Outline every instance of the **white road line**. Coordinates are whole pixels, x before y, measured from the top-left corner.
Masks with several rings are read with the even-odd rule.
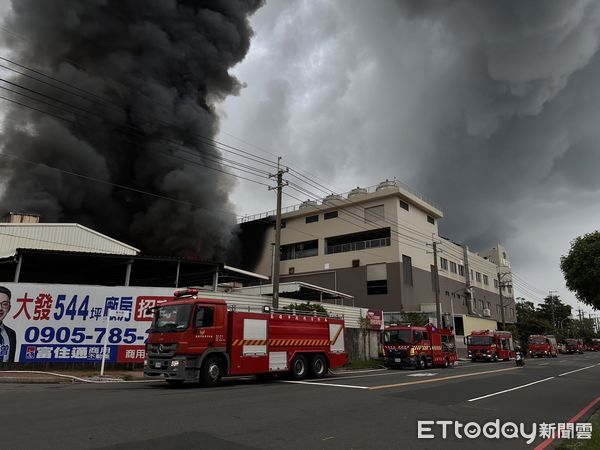
[[[337,387],[357,389],[369,389],[369,387],[338,384],[328,383],[299,381],[287,380],[279,380],[279,382],[284,383],[298,384],[302,384],[314,386],[322,386]]]
[[[564,373],[558,375],[559,377],[563,376],[577,372],[588,369],[596,366],[594,365],[590,365],[592,366],[589,366],[575,370]]]
[[[536,384],[550,380],[556,378],[554,377],[550,377],[530,383],[512,388],[504,390],[483,396],[467,400],[470,402],[472,402],[487,398],[505,393],[516,390],[520,389]]]
[[[357,370],[353,370],[350,372],[355,373],[362,373],[379,372],[386,371],[390,370],[386,368],[381,368],[379,369],[373,369]],[[341,371],[331,370],[330,373],[337,374],[341,374],[349,372],[347,371]]]

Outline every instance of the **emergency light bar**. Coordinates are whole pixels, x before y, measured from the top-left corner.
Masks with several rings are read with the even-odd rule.
[[[198,294],[199,293],[199,289],[195,288],[188,288],[183,290],[177,291],[174,292],[174,297],[179,298],[183,297],[194,296]]]

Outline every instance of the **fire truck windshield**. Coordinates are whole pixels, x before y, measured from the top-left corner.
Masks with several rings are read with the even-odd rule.
[[[397,344],[411,344],[411,330],[389,330],[384,332],[384,344],[392,345]]]
[[[546,339],[544,338],[532,338],[531,340],[530,338],[530,343],[533,344],[544,344],[546,343]]]
[[[476,345],[487,346],[492,344],[492,338],[489,336],[468,336],[468,345]]]
[[[151,332],[157,332],[180,331],[185,330],[189,324],[190,313],[193,305],[185,304],[180,305],[162,306],[156,308],[154,318],[152,323]]]

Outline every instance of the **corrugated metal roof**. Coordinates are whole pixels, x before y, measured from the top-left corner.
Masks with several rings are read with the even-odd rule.
[[[138,255],[140,250],[76,223],[0,223],[0,255],[6,256],[15,254],[18,248],[31,249],[52,250],[89,253],[104,253],[126,255]]]

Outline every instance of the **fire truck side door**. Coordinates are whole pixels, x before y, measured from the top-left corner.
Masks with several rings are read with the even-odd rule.
[[[211,306],[198,305],[196,308],[194,320],[194,336],[196,340],[197,347],[204,348],[214,346],[215,334],[215,329],[214,325],[215,319],[215,308]]]

